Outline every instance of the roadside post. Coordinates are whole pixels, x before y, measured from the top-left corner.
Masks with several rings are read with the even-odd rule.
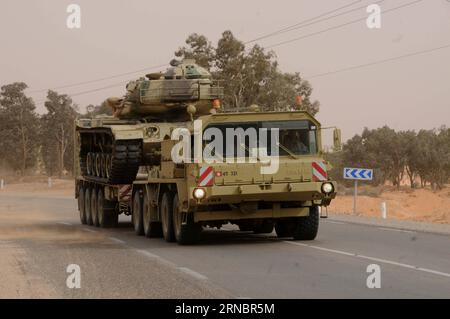
[[[354,193],[353,210],[353,214],[356,215],[357,209],[357,203],[358,185],[358,181],[369,181],[373,180],[373,170],[371,169],[353,168],[344,168],[344,179],[350,180],[354,180]]]
[[[4,181],[2,178],[0,181],[0,190],[3,190],[5,185]]]
[[[48,179],[48,188],[52,188],[52,180],[50,176]]]
[[[387,206],[386,202],[382,202],[381,205],[381,209],[382,217],[383,219],[387,219]]]

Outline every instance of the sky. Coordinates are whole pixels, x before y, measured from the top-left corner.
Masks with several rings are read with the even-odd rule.
[[[26,92],[36,101],[38,112],[43,113],[46,90],[56,87],[59,93],[69,94],[82,110],[87,104],[99,104],[108,97],[124,95],[124,83],[147,73],[143,71],[101,81],[94,80],[165,64],[174,57],[174,51],[183,44],[188,35],[195,32],[204,35],[215,44],[224,30],[231,30],[239,40],[248,41],[309,19],[343,6],[357,2],[337,13],[360,7],[353,12],[258,41],[258,45],[275,50],[282,71],[299,73],[312,84],[314,90],[312,98],[320,101],[321,107],[317,117],[323,126],[336,126],[342,129],[344,140],[361,133],[364,127],[375,128],[387,125],[397,130],[420,129],[431,129],[450,124],[450,47],[389,62],[321,76],[316,75],[450,45],[450,0],[385,0],[380,3],[381,10],[388,10],[408,3],[417,2],[399,9],[381,13],[381,29],[369,29],[364,20],[341,27],[336,26],[367,17],[366,6],[381,0],[237,0],[219,1],[215,0],[171,1],[141,0],[0,0],[0,86],[20,80],[29,86]],[[81,29],[68,29],[66,22],[69,15],[66,11],[69,4],[78,4],[81,9]],[[274,44],[297,38],[301,39],[273,47]],[[87,81],[92,82],[77,86],[64,86]]]

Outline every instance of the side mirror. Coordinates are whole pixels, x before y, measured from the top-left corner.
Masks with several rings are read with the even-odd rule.
[[[334,129],[333,133],[334,151],[341,151],[342,147],[342,145],[341,130],[337,128],[335,129]]]

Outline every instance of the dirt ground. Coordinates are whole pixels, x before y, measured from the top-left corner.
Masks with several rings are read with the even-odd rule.
[[[357,215],[375,217],[381,217],[381,203],[386,201],[388,218],[444,224],[450,224],[450,187],[435,192],[429,189],[422,189],[412,190],[405,186],[400,190],[390,187],[377,188],[365,186],[360,188],[360,193],[357,200]],[[74,191],[74,182],[70,179],[52,179],[52,185],[49,187],[47,178],[28,178],[17,183],[11,182],[7,183],[4,189],[0,190],[0,194],[11,195],[24,194],[36,196],[61,197],[73,197]],[[353,200],[352,189],[345,189],[332,203],[328,210],[329,213],[340,214],[353,214]]]
[[[382,202],[386,202],[387,208],[387,217],[393,219],[445,224],[450,224],[450,188],[446,188],[435,192],[429,189],[419,189],[413,190],[407,187],[397,190],[391,187],[384,187],[382,190],[373,188],[366,188],[362,190],[363,195],[358,195],[357,200],[357,215],[373,217],[381,217],[381,208]],[[348,194],[352,192],[351,188],[349,193],[348,190],[345,195],[339,195],[332,203],[328,209],[328,212],[336,214],[353,214],[353,195]]]

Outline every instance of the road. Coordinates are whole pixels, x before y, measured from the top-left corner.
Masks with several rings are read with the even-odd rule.
[[[292,298],[450,298],[450,236],[406,231],[325,220],[321,220],[318,238],[312,242],[282,240],[272,235],[256,235],[236,231],[231,225],[221,230],[206,230],[199,245],[183,246],[167,243],[160,239],[147,239],[134,234],[128,217],[121,218],[120,227],[115,229],[103,229],[80,225],[75,200],[67,197],[54,198],[38,196],[0,194],[0,298]],[[69,264],[79,265],[81,273],[81,289],[69,289],[66,284]],[[366,282],[369,275],[367,266],[375,263],[381,268],[381,288],[368,289]]]

